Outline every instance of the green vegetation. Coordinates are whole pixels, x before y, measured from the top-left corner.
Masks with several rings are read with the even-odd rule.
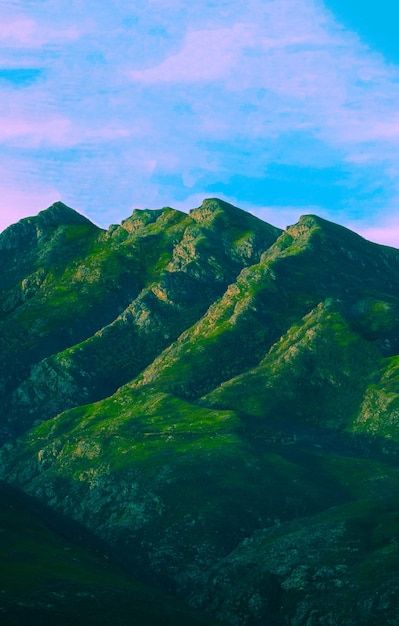
[[[0,575],[0,612],[2,624],[21,626],[25,624],[90,625],[136,623],[145,626],[168,626],[210,623],[159,590],[135,580],[108,551],[105,545],[82,528],[40,506],[34,501],[4,485],[0,485],[0,556],[2,564]]]
[[[0,453],[2,477],[58,512],[95,535],[137,578],[157,583],[224,624],[248,626],[295,624],[301,626],[324,624],[351,626],[396,623],[398,611],[399,455],[399,251],[365,241],[353,232],[314,216],[306,216],[283,232],[224,202],[211,198],[187,215],[170,208],[136,211],[120,225],[103,232],[60,203],[37,217],[21,222],[0,237],[0,258],[5,270],[0,292],[0,395],[4,444]],[[8,547],[19,557],[10,561],[6,598],[22,598],[24,622],[30,609],[56,611],[68,604],[71,616],[86,615],[78,594],[91,593],[110,623],[130,623],[131,591],[140,584],[100,560],[81,544],[70,549],[77,561],[66,559],[63,541],[39,524],[27,531],[23,511],[12,535],[13,509],[4,508],[4,520],[10,539],[0,545],[5,560]],[[177,604],[154,591],[155,607],[148,602],[149,587],[140,586],[138,624],[156,624],[165,601],[174,616]],[[26,256],[17,264],[11,251],[26,247]],[[37,592],[35,580],[47,579]],[[48,587],[47,571],[57,588]]]

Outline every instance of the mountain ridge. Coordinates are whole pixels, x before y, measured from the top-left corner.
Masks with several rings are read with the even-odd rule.
[[[105,235],[104,252],[100,251],[106,259],[110,253],[121,258],[122,262],[131,265],[128,274],[132,277],[131,246],[136,244],[138,253],[162,246],[157,254],[162,262],[158,269],[158,278],[149,274],[147,284],[138,285],[132,299],[128,298],[118,315],[102,328],[102,320],[97,324],[96,333],[89,338],[84,336],[82,346],[76,352],[80,361],[77,375],[82,382],[82,374],[88,378],[91,365],[92,343],[101,344],[105,335],[108,344],[112,335],[120,353],[116,358],[120,360],[130,332],[132,340],[141,343],[140,353],[137,357],[138,366],[131,362],[129,366],[121,363],[121,368],[128,367],[128,373],[122,373],[122,382],[127,382],[126,376],[133,375],[141,365],[143,357],[149,359],[152,353],[146,325],[152,320],[151,335],[157,336],[162,345],[167,345],[169,332],[176,338],[186,326],[204,312],[215,296],[222,292],[228,278],[233,279],[235,274],[255,256],[259,255],[260,235],[255,233],[252,242],[245,238],[246,254],[236,254],[236,247],[228,257],[223,250],[227,246],[220,241],[227,217],[220,222],[228,205],[224,203],[218,211],[219,223],[215,235],[212,230],[215,216],[211,214],[211,226],[203,226],[204,231],[198,230],[196,225],[199,220],[194,220],[194,226],[187,215],[170,209],[162,209],[151,216],[148,212],[140,212],[141,220],[144,215],[144,225],[131,231],[133,235],[132,243],[124,236],[121,243],[115,237],[117,230],[113,229],[111,236]],[[32,391],[23,388],[16,399],[17,411],[22,405],[34,405],[32,394],[37,390],[37,365],[31,372],[34,378],[30,387]],[[59,366],[49,354],[43,364],[46,373],[42,378],[50,384],[49,394],[53,396],[54,373],[59,372]],[[245,229],[252,223],[262,232],[265,238],[270,240],[280,231],[264,224],[255,218],[245,216]],[[174,238],[177,227],[180,231],[180,241],[171,247],[168,242],[162,243],[165,230],[169,225]],[[205,239],[204,233],[214,238],[215,255],[209,258],[203,243]],[[78,392],[76,385],[70,386],[71,378],[68,373],[64,385],[70,388],[65,392],[72,400]],[[98,392],[88,393],[84,384],[82,400],[93,401],[98,398]],[[109,373],[105,372],[102,387],[106,393],[109,388]],[[74,353],[64,351],[60,357],[63,363]],[[143,263],[139,258],[136,271],[143,275]],[[240,229],[237,233],[246,237],[249,231]],[[86,350],[88,354],[86,367],[82,361]],[[142,228],[150,229],[149,235],[143,236]],[[179,312],[184,306],[184,320]],[[9,402],[6,411],[13,413]],[[63,297],[65,302],[68,295],[66,288]],[[197,285],[202,286],[202,291],[197,292]],[[126,220],[121,227],[126,230]],[[44,402],[40,394],[40,406]],[[106,265],[101,271],[105,275]],[[118,385],[118,381],[113,386],[115,390]],[[135,223],[137,213],[132,218]],[[114,361],[114,370],[118,367]],[[82,282],[79,276],[78,285]],[[86,265],[85,272],[89,271]]]
[[[213,197],[187,214],[168,207],[154,211],[136,209],[131,217],[105,231],[84,222],[63,228],[61,237],[38,242],[0,286],[0,332],[3,388],[0,400],[4,446],[0,452],[0,472],[3,479],[84,526],[123,555],[130,572],[156,582],[223,624],[246,626],[292,624],[302,626],[388,623],[397,616],[399,508],[396,492],[399,452],[399,250],[367,241],[349,229],[309,214],[283,231]],[[23,283],[39,273],[42,278],[24,300]],[[367,573],[374,563],[382,571],[375,583]]]

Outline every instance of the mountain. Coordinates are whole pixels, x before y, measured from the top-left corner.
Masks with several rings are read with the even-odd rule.
[[[54,513],[49,509],[5,484],[0,484],[0,521],[1,525],[0,552],[2,558],[0,612],[2,625],[33,624],[41,626],[45,624],[95,626],[102,624],[126,624],[128,615],[144,626],[171,626],[191,624],[197,626],[211,624],[160,590],[133,579],[115,559],[107,553],[107,548],[81,527]]]
[[[170,209],[136,211],[122,223],[103,231],[61,203],[0,233],[1,284],[0,299],[2,478],[93,535],[114,553],[133,577],[175,595],[214,621],[238,626],[395,623],[399,608],[399,503],[396,490],[399,476],[399,250],[371,243],[347,229],[310,214],[282,231],[218,199],[209,199],[188,214]]]
[[[18,433],[39,419],[51,417],[66,408],[104,398],[134,377],[185,330],[201,317],[213,301],[219,297],[244,267],[258,261],[263,248],[275,240],[280,231],[254,217],[221,203],[210,200],[188,215],[168,208],[160,211],[134,211],[132,217],[104,232],[59,202],[35,218],[28,218],[5,230],[0,236],[0,259],[5,278],[0,298],[0,329],[1,363],[0,393],[4,399],[7,422],[3,427],[5,432]]]

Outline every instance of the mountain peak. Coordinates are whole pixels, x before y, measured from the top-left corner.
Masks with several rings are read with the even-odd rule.
[[[38,213],[37,218],[26,218],[29,220],[39,219],[41,224],[55,226],[79,224],[91,222],[85,217],[73,209],[66,205],[61,201],[57,201],[44,210]]]
[[[301,234],[306,231],[307,232],[317,230],[322,230],[326,235],[338,237],[346,239],[349,237],[351,240],[368,241],[352,230],[346,227],[313,214],[304,214],[299,219],[297,223],[287,228],[287,230],[294,238],[297,234]]]
[[[340,250],[347,248],[351,249],[353,248],[358,249],[359,247],[364,250],[376,247],[383,247],[366,240],[362,236],[351,230],[343,226],[312,214],[307,214],[301,216],[297,223],[287,227],[286,232],[293,240],[300,240],[307,241],[311,238],[314,242],[316,238],[325,245],[338,246]]]
[[[267,223],[249,212],[217,198],[209,198],[204,200],[200,207],[193,209],[189,212],[190,217],[199,222],[214,222],[223,220],[225,228],[245,228],[249,230],[254,230],[261,231],[268,240],[270,236],[274,241],[282,232],[282,230]]]
[[[52,233],[58,228],[79,225],[90,225],[94,228],[98,228],[91,221],[73,209],[58,200],[45,210],[41,211],[35,216],[23,218],[16,223],[11,225],[0,234],[0,251],[7,250],[17,249],[24,245],[28,245],[29,241],[35,241],[43,236]]]
[[[238,208],[231,204],[217,198],[208,198],[203,201],[200,207],[193,209],[189,212],[190,217],[199,222],[201,222],[207,219],[211,219],[218,214],[224,213],[229,215],[233,214],[237,215],[241,215],[245,213],[243,210]]]

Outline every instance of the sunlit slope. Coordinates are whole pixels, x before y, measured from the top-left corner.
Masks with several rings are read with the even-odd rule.
[[[183,331],[194,323],[246,265],[258,260],[262,252],[274,242],[281,231],[222,201],[208,200],[188,215],[168,208],[157,211],[137,211],[120,226],[112,226],[107,233],[100,230],[68,208],[55,205],[35,218],[26,219],[4,232],[3,237],[5,247],[15,230],[15,247],[27,227],[36,229],[29,240],[31,264],[20,269],[17,282],[3,292],[3,321],[0,327],[2,345],[4,410],[10,428],[20,432],[36,420],[51,417],[66,408],[106,397],[136,375]],[[45,254],[34,236],[42,221],[45,225]],[[67,223],[56,228],[50,219],[54,212]],[[51,261],[56,255],[60,260],[57,266]],[[28,297],[25,285],[31,285]]]

